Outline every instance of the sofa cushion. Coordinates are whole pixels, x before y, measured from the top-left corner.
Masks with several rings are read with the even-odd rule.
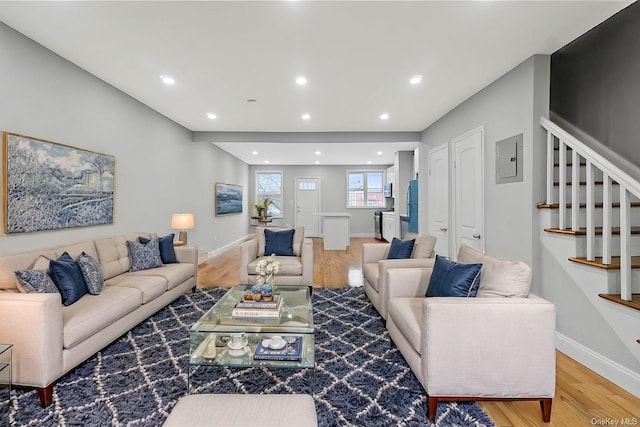
[[[129,252],[126,242],[127,240],[136,241],[140,236],[149,237],[149,234],[136,233],[131,234],[95,240],[95,246],[98,257],[97,258],[101,266],[105,280],[126,272],[129,270],[131,263]]]
[[[100,265],[96,259],[83,251],[77,258],[76,261],[81,270],[88,292],[93,295],[99,295],[104,284],[104,279]]]
[[[279,227],[268,227],[269,230],[277,231],[281,231],[289,229],[293,229],[296,231],[294,232],[293,245],[294,255],[298,257],[301,256],[301,251],[302,245],[304,238],[304,227],[289,227],[285,228]],[[257,244],[258,252],[258,257],[265,256],[265,235],[264,230],[268,229],[265,227],[256,227],[256,235],[258,240]]]
[[[418,259],[422,259],[431,258],[435,256],[434,251],[436,242],[436,238],[432,236],[428,235],[419,234],[413,233],[407,233],[404,238],[404,240],[415,240],[413,251],[411,258]]]
[[[437,255],[426,293],[426,297],[475,297],[480,283],[480,270],[483,264],[464,264],[451,261],[441,256]]]
[[[423,298],[393,298],[388,301],[388,317],[392,318],[395,324],[416,352],[420,355],[421,351],[422,311],[422,304]]]
[[[146,276],[155,276],[164,278],[168,284],[168,289],[172,289],[181,284],[188,279],[193,276],[194,270],[193,264],[189,263],[181,263],[177,264],[170,264],[157,268],[127,273],[127,274],[135,277]]]
[[[132,241],[127,241],[127,245],[131,256],[131,265],[129,271],[132,272],[154,268],[162,266],[159,248],[159,241],[157,238],[153,238],[145,244]]]
[[[105,286],[99,296],[86,295],[74,304],[62,308],[63,334],[63,345],[65,349],[71,348],[117,321],[127,314],[133,311],[142,304],[142,296],[139,290],[125,287]]]
[[[163,294],[168,290],[168,283],[166,278],[159,276],[154,276],[148,275],[144,276],[136,274],[142,272],[135,272],[133,273],[125,273],[114,277],[105,281],[105,287],[109,286],[114,287],[123,287],[132,288],[138,290],[142,295],[141,303],[145,304]]]
[[[49,273],[53,281],[60,292],[63,305],[67,306],[72,304],[79,300],[82,296],[88,292],[81,270],[75,260],[65,251],[58,259],[50,261],[49,269]]]
[[[160,256],[163,264],[178,263],[178,262],[173,244],[174,236],[176,236],[172,233],[166,236],[158,238],[159,244]],[[140,243],[145,244],[151,240],[141,236],[137,239]]]
[[[55,249],[55,258],[59,257],[66,252],[73,258],[76,259],[80,254],[85,253],[97,259],[97,254],[94,241],[86,241],[78,243],[63,246]]]
[[[281,256],[275,256],[276,260],[280,263],[281,266],[277,276],[297,276],[302,275],[302,265],[301,258],[297,257]],[[268,257],[260,257],[249,263],[247,267],[249,275],[257,275],[256,267],[259,261]]]
[[[363,275],[366,279],[377,292],[379,292],[379,265],[377,261],[372,263],[367,263],[363,264]]]
[[[461,245],[458,254],[458,261],[468,263],[482,263],[481,276],[481,281],[477,296],[482,297],[528,297],[531,281],[531,268],[524,262],[491,257],[469,246]]]
[[[58,289],[46,271],[39,270],[33,269],[35,270],[19,270],[15,272],[16,278],[17,278],[20,291],[26,293],[59,293]]]
[[[294,256],[293,241],[295,229],[292,229],[280,231],[273,231],[266,228],[264,232],[265,236],[265,249],[264,251],[265,255],[288,256]]]
[[[415,241],[414,239],[408,240],[400,240],[394,237],[391,243],[387,257],[387,259],[406,259],[410,258],[413,251]]]

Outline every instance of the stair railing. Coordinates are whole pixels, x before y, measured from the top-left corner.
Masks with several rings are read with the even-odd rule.
[[[586,258],[591,261],[595,260],[595,183],[595,170],[602,172],[603,182],[602,207],[602,263],[611,265],[612,226],[612,182],[618,183],[620,194],[620,269],[621,299],[632,301],[630,237],[631,236],[630,211],[631,203],[629,195],[632,194],[640,198],[640,183],[605,158],[545,117],[541,117],[540,124],[547,132],[547,165],[546,204],[554,204],[554,148],[557,139],[559,152],[558,159],[559,166],[558,171],[559,189],[558,193],[559,215],[559,229],[566,229],[567,199],[567,167],[571,166],[571,203],[570,207],[571,229],[577,232],[580,228],[578,218],[580,206],[579,193],[580,163],[583,158],[586,163]],[[571,149],[571,163],[567,163],[567,148]]]

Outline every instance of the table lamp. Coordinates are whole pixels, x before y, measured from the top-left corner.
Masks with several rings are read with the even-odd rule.
[[[175,229],[180,230],[178,240],[182,242],[186,245],[187,243],[187,232],[186,230],[194,228],[195,223],[194,218],[194,214],[190,213],[179,213],[172,215],[172,228]]]

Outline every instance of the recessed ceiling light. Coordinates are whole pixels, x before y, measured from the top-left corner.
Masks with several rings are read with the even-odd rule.
[[[315,161],[315,164],[320,164],[320,161]]]
[[[372,161],[367,161],[367,164],[372,164]]]
[[[212,120],[217,118],[217,115],[214,113],[207,113],[207,117]]]
[[[315,154],[316,155],[321,155],[321,152],[320,151],[316,151]]]
[[[166,75],[160,76],[160,77],[163,83],[167,85],[171,85],[175,84],[175,80],[171,77]]]
[[[258,155],[259,154],[258,151],[252,151],[253,156],[254,155]]]
[[[264,160],[264,163],[267,164],[269,163],[269,160]]]
[[[389,114],[387,113],[382,113],[380,116],[381,121],[382,120],[386,120],[389,119]]]
[[[379,151],[378,150],[377,155],[383,155],[383,151]]]
[[[303,115],[301,116],[303,120],[309,120],[311,118],[310,114],[306,113],[303,113],[305,114],[301,114]]]
[[[423,77],[422,75],[416,75],[410,78],[410,83],[415,85],[421,82]]]
[[[302,76],[298,76],[295,81],[299,85],[305,85],[307,84],[307,80],[306,77]]]

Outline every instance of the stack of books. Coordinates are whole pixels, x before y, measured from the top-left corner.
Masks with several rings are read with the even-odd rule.
[[[249,317],[272,318],[279,318],[281,313],[282,304],[282,300],[277,294],[272,301],[239,301],[232,310],[232,317]]]
[[[275,349],[263,344],[269,340],[261,340],[256,348],[254,355],[255,360],[291,361],[302,361],[302,336],[289,336],[285,338],[286,344],[282,349]]]

